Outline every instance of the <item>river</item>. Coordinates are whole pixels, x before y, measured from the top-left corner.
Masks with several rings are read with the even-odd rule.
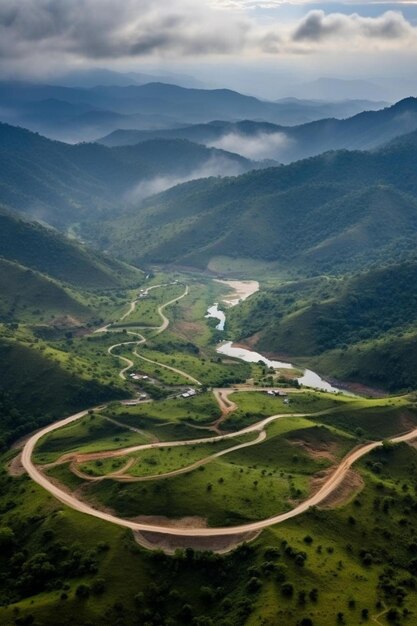
[[[240,359],[246,362],[255,363],[262,361],[267,367],[271,367],[275,369],[291,369],[294,367],[291,363],[268,359],[268,358],[257,352],[244,348],[233,346],[232,342],[227,342],[218,347],[216,351],[220,354]],[[335,387],[323,379],[316,373],[310,370],[305,369],[302,377],[297,378],[299,384],[319,390],[335,393],[338,393],[344,391]]]
[[[226,317],[224,312],[218,308],[219,304],[217,303],[213,303],[215,304],[208,308],[207,313],[204,318],[214,318],[219,320],[219,322],[215,327],[217,330],[224,331]]]
[[[261,361],[268,367],[276,369],[293,369],[293,364],[276,360],[271,360],[259,353],[248,349],[234,346],[230,341],[219,346],[216,351],[220,354],[240,359],[247,362],[254,363]],[[351,394],[343,390],[333,386],[311,370],[306,369],[301,377],[297,379],[300,385],[313,388],[318,390],[336,393],[342,392],[351,396]],[[224,331],[226,319],[226,315],[219,307],[219,303],[214,303],[207,311],[206,318],[214,318],[218,320],[216,327],[217,330]],[[246,294],[239,293],[240,298],[244,299],[259,289],[259,284],[254,281],[239,282],[239,285],[248,285],[252,282]],[[224,300],[230,306],[236,306],[240,300],[236,298],[235,300]],[[216,281],[223,282],[236,289],[237,294],[239,290],[232,284],[239,281]]]

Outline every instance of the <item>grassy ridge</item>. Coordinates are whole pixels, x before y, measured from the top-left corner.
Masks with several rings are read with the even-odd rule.
[[[334,626],[340,613],[347,624],[365,623],[384,610],[382,603],[398,612],[397,623],[411,626],[417,606],[413,585],[415,568],[413,552],[415,517],[415,488],[412,478],[417,461],[416,452],[407,446],[399,446],[392,450],[375,452],[358,467],[365,482],[362,492],[345,505],[334,510],[316,510],[264,532],[252,545],[226,557],[188,554],[175,557],[151,554],[138,548],[129,534],[122,530],[69,510],[52,500],[35,485],[31,486],[31,498],[27,497],[28,482],[26,478],[14,479],[5,492],[2,474],[1,506],[9,497],[15,502],[14,510],[3,514],[3,523],[12,527],[19,545],[12,544],[1,552],[0,563],[1,571],[17,572],[8,602],[18,601],[20,619],[32,615],[37,623],[54,626],[58,611],[62,625],[67,626],[76,620],[109,626],[120,620],[120,609],[126,624],[153,619],[157,607],[160,622],[180,626],[191,616],[206,625],[252,626],[261,620],[267,626],[283,622],[289,626],[297,626],[304,619],[310,618],[314,626]],[[37,572],[36,580],[23,587],[16,565],[10,566],[13,555],[23,547],[28,555],[18,567]],[[30,556],[46,550],[54,568],[40,576],[34,565],[26,565]],[[0,607],[0,617],[5,626],[15,626],[16,616],[13,605]],[[56,581],[62,573],[61,564],[72,557],[70,574],[65,574],[64,590]],[[75,592],[80,583],[89,586],[89,596],[83,598]],[[69,549],[65,560],[57,550],[58,544]],[[102,592],[95,592],[97,579],[101,581]]]
[[[57,280],[84,288],[112,288],[119,287],[124,284],[139,284],[143,278],[141,272],[109,257],[105,257],[99,253],[90,251],[53,230],[44,227],[37,223],[25,221],[4,210],[0,210],[0,256],[45,274]]]
[[[71,364],[64,366],[41,351],[19,342],[0,338],[0,394],[4,395],[8,403],[20,413],[20,418],[15,420],[12,408],[2,414],[0,425],[1,431],[7,441],[31,431],[55,418],[61,417],[69,413],[107,400],[125,396],[126,392],[119,386],[98,381],[92,376],[75,374],[71,368]]]
[[[76,299],[58,283],[36,272],[15,263],[0,259],[0,320],[5,321],[22,320],[29,323],[33,323],[52,320],[57,316],[65,315],[74,318],[79,323],[91,317],[92,313],[88,308]]]

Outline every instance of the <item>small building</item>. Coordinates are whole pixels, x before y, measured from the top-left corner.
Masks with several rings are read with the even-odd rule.
[[[267,395],[271,396],[280,397],[286,397],[287,395],[286,393],[280,390],[275,389],[271,389],[266,391]]]
[[[185,398],[187,398],[192,397],[197,395],[197,391],[195,389],[191,388],[185,392],[180,395],[180,397]]]

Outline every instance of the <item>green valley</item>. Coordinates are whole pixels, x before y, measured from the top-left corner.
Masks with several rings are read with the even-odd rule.
[[[283,83],[287,58],[311,59],[311,67],[339,62],[334,50],[343,47],[346,64],[365,45],[378,52],[381,72],[393,67],[398,45],[407,40],[401,73],[412,53],[416,31],[412,5],[393,11],[379,7],[332,10],[272,3],[217,3],[207,14],[205,3],[173,3],[163,11],[156,3],[99,4],[86,0],[78,5],[53,1],[0,9],[0,26],[5,59],[14,57],[18,79],[0,77],[0,620],[1,626],[414,626],[417,613],[417,182],[417,102],[404,78],[369,81],[323,78],[297,86],[312,96],[258,98],[251,94],[267,79],[271,95]],[[204,88],[210,65],[215,82],[227,71],[240,81],[239,58],[245,59],[248,96],[230,89]],[[167,76],[135,71],[138,56],[151,68],[169,59]],[[187,74],[208,48],[215,54],[196,77]],[[25,79],[35,66],[51,83]],[[184,75],[175,55],[191,58]],[[278,10],[285,28],[271,30]],[[106,59],[113,69],[89,67]],[[275,67],[255,64],[255,54]],[[235,65],[225,63],[225,54],[233,54]],[[361,90],[379,94],[371,102]],[[348,90],[352,97],[334,100]],[[58,77],[73,62],[72,72]]]

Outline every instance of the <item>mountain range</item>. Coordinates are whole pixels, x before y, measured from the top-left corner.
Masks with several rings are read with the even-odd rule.
[[[144,202],[139,210],[129,210],[116,219],[89,225],[89,236],[114,253],[123,249],[124,258],[137,263],[178,263],[206,268],[213,258],[222,256],[257,259],[277,263],[288,269],[297,269],[305,273],[350,271],[387,258],[398,258],[409,253],[415,247],[417,222],[417,184],[414,174],[417,152],[415,133],[372,152],[335,151],[288,165],[250,172],[240,177],[194,181],[171,189]]]
[[[78,288],[95,289],[108,289],[135,282],[140,272],[112,258],[91,250],[74,240],[69,239],[52,228],[47,228],[36,222],[26,220],[0,207],[0,258],[29,268],[34,271],[44,274],[53,279]]]
[[[105,211],[109,212],[154,191],[163,189],[183,180],[206,175],[237,174],[256,168],[257,164],[238,155],[192,143],[186,140],[151,140],[138,145],[110,149],[101,145],[87,143],[72,145],[50,140],[24,129],[0,123],[0,191],[3,204],[52,225],[63,228],[80,220],[89,219]]]
[[[334,103],[288,99],[276,102],[262,100],[227,89],[205,89],[189,88],[158,82],[139,84],[132,78],[132,84],[103,84],[92,87],[41,84],[20,82],[0,82],[0,103],[1,121],[16,125],[20,125],[53,138],[73,142],[91,140],[119,128],[152,130],[196,123],[206,123],[216,119],[236,121],[248,118],[280,124],[298,124],[327,117],[347,117],[365,109],[380,109],[385,103],[360,100],[351,100]]]
[[[345,149],[354,150],[365,150],[374,148],[402,134],[408,133],[417,129],[417,98],[407,98],[389,107],[376,111],[365,111],[346,119],[323,119],[300,125],[291,127],[250,120],[238,122],[216,121],[206,124],[193,125],[181,128],[146,131],[124,130],[120,129],[98,140],[105,146],[130,145],[152,138],[181,138],[206,145],[230,150],[252,158],[272,158],[283,163],[287,163],[303,158],[316,155],[329,150]]]

